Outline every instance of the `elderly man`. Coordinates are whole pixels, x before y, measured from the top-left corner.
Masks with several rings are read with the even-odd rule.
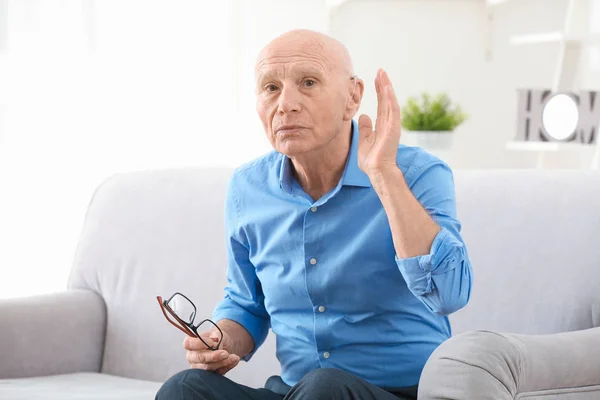
[[[216,307],[213,318],[223,332],[220,350],[211,351],[197,338],[186,338],[184,343],[190,368],[171,377],[157,394],[157,400],[184,399],[377,399],[416,398],[420,372],[431,353],[452,334],[447,316],[467,304],[471,289],[471,267],[456,215],[452,172],[446,164],[418,148],[401,145],[400,109],[388,74],[380,69],[375,79],[378,107],[375,125],[366,114],[354,121],[364,90],[364,82],[354,75],[350,57],[343,45],[332,38],[312,31],[291,31],[273,40],[260,54],[256,67],[257,110],[274,151],[237,169],[231,179],[226,205],[226,224],[228,256],[228,282],[223,300]],[[270,327],[275,334],[282,375],[270,378],[263,389],[247,388],[223,376],[242,360],[248,361],[265,339]],[[216,343],[217,330],[203,337]]]

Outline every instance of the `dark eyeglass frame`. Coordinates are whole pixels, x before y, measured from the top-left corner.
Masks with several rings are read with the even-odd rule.
[[[197,324],[193,325],[193,320],[196,315],[196,306],[189,298],[181,293],[177,292],[164,302],[161,296],[157,296],[157,300],[167,321],[187,335],[191,337],[195,337],[201,340],[203,344],[207,346],[207,348],[213,351],[218,350],[223,338],[223,333],[216,323],[209,319],[205,319]],[[193,313],[192,323],[187,322],[178,317],[176,312],[168,305],[171,301],[177,295],[184,297],[192,306],[194,310]],[[209,345],[198,333],[198,327],[199,327],[206,322],[208,322],[216,327],[220,334],[220,341],[215,345]],[[173,322],[169,317],[170,315],[177,323]]]

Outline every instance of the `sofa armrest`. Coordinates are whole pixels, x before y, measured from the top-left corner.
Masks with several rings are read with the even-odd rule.
[[[528,335],[502,334],[486,331],[475,331],[456,336],[446,341],[431,355],[424,368],[419,385],[419,399],[455,399],[508,400],[524,397],[532,397],[555,398],[576,392],[581,396],[577,399],[600,399],[600,327],[586,330],[546,335]]]
[[[39,376],[77,372],[99,372],[101,367],[106,325],[106,309],[103,299],[96,293],[86,290],[69,290],[59,293],[21,298],[0,300],[0,378],[13,378]]]

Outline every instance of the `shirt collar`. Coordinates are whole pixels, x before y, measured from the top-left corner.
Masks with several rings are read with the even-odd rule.
[[[343,185],[365,187],[372,187],[371,183],[368,177],[358,166],[358,148],[359,136],[358,125],[356,121],[352,119],[352,136],[350,149],[345,168],[341,180]],[[282,154],[280,172],[280,187],[288,193],[292,193],[293,181],[292,167],[291,160],[286,156]]]
[[[342,184],[351,186],[368,187],[372,186],[369,177],[358,167],[358,153],[359,133],[357,120],[352,120],[352,139],[349,156],[348,155],[347,163],[342,178]]]

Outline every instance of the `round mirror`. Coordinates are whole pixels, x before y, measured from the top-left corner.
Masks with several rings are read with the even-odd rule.
[[[579,117],[578,106],[574,98],[566,94],[555,94],[545,104],[542,114],[542,124],[547,134],[552,138],[556,140],[563,141],[573,134],[577,126]]]

